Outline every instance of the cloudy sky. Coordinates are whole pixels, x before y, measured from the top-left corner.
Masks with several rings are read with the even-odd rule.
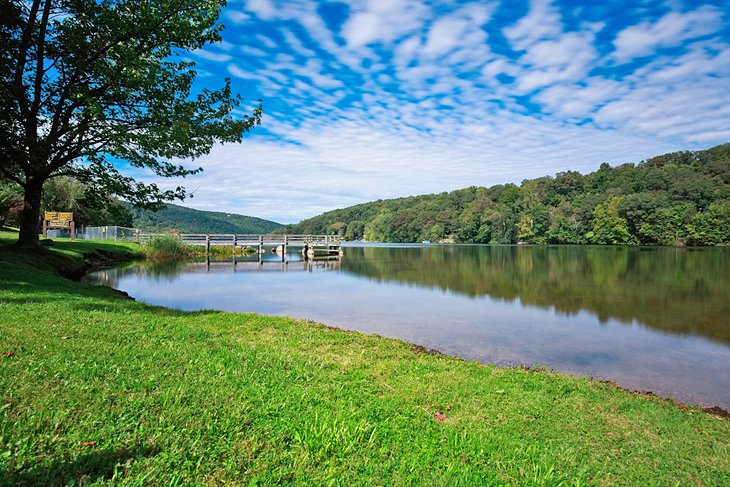
[[[241,144],[220,146],[198,162],[205,170],[184,183],[196,196],[183,204],[200,209],[231,211],[289,223],[330,210],[376,199],[445,191],[471,186],[513,182],[572,169],[587,173],[602,163],[634,162],[668,151],[705,148],[730,140],[730,1],[578,1],[520,0],[482,1],[355,0],[331,3],[311,0],[232,0],[222,14],[224,42],[193,53],[203,85],[217,87],[226,76],[250,104],[262,97],[265,111],[264,123]]]

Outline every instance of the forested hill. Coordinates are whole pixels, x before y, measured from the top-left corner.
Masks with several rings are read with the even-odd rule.
[[[202,211],[171,204],[167,204],[165,208],[155,212],[129,207],[133,215],[133,226],[149,232],[157,232],[176,231],[180,233],[252,233],[256,234],[269,233],[281,227],[279,223],[259,218],[230,213]]]
[[[361,239],[392,242],[446,241],[480,243],[525,243],[687,245],[714,245],[730,242],[730,143],[702,151],[684,151],[658,156],[635,164],[625,164],[615,167],[605,163],[596,171],[586,175],[571,171],[524,181],[520,186],[509,184],[488,187],[471,187],[451,192],[375,201],[329,212],[280,229],[287,232],[340,234],[351,240]]]

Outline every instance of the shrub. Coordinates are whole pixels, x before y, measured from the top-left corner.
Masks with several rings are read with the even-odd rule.
[[[187,259],[193,256],[193,252],[190,246],[185,244],[179,239],[172,236],[156,236],[144,242],[141,249],[148,259],[155,261],[177,261]]]

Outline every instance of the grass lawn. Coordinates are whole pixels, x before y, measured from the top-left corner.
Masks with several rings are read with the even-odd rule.
[[[63,242],[42,254],[25,254],[8,247],[15,235],[0,233],[0,485],[157,484],[263,485],[290,483],[321,485],[424,484],[443,485],[508,484],[533,485],[730,485],[730,422],[692,408],[681,408],[658,398],[633,394],[600,382],[553,373],[486,366],[446,356],[428,354],[405,342],[338,330],[294,319],[213,311],[180,312],[127,300],[112,290],[61,278],[58,271],[73,275],[87,258],[133,257],[136,246],[116,243]]]

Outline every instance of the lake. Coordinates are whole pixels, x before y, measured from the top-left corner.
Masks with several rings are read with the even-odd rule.
[[[559,371],[611,380],[629,389],[645,390],[686,403],[730,407],[730,248],[665,248],[554,246],[400,245],[347,245],[341,259],[309,262],[291,253],[284,264],[275,254],[266,254],[261,263],[256,256],[212,262],[194,262],[171,266],[140,265],[99,271],[90,278],[123,291],[144,302],[186,310],[212,309],[269,314],[308,319],[346,329],[402,339],[449,354],[490,364],[545,366]]]

